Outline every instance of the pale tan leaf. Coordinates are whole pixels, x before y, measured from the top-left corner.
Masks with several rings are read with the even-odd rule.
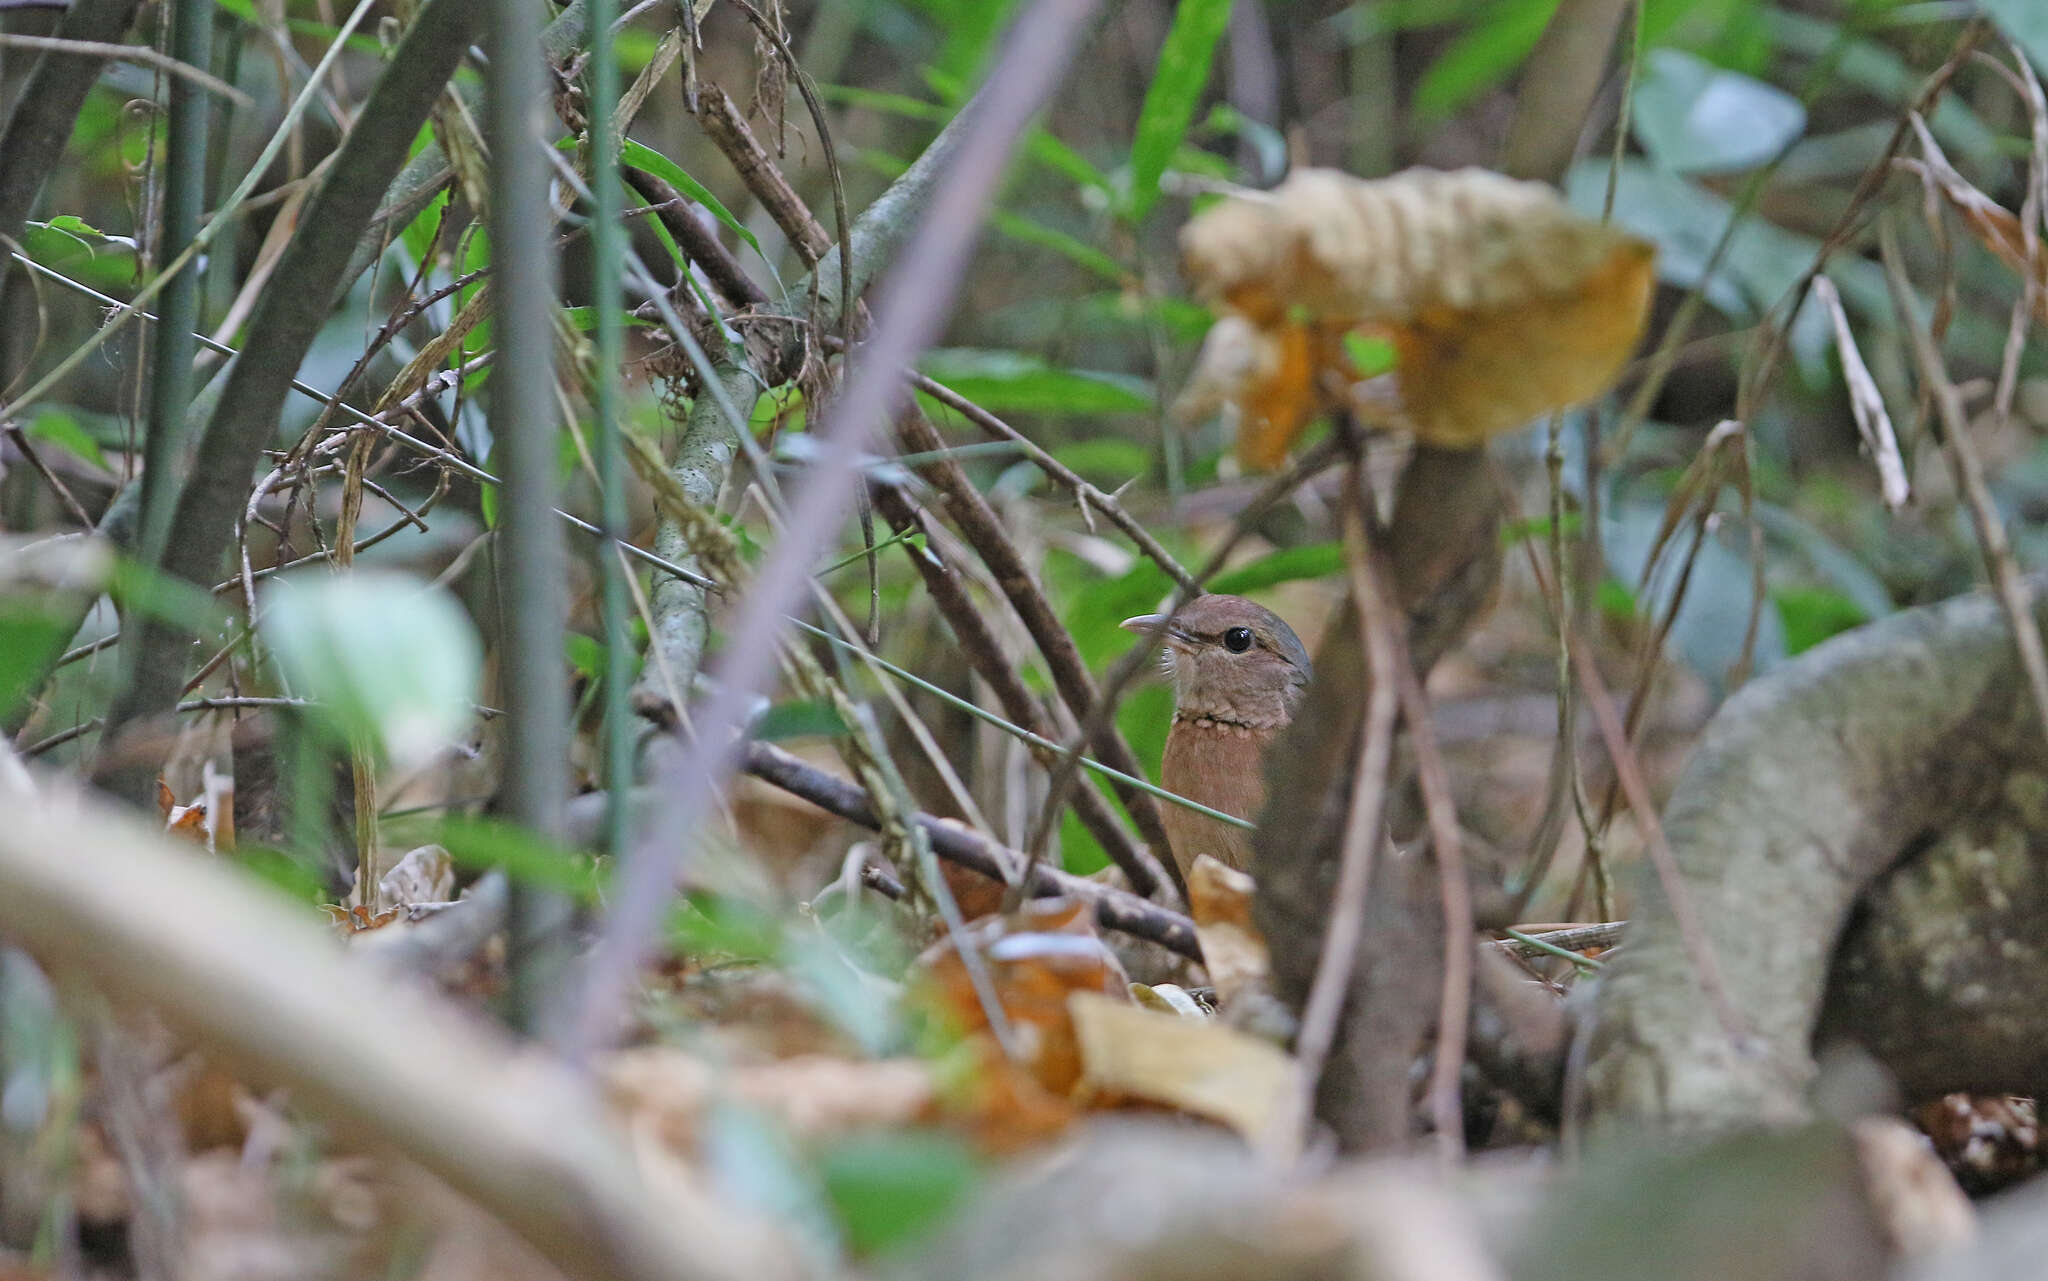
[[[1895,512],[1910,500],[1910,488],[1892,423],[1882,397],[1860,353],[1836,287],[1826,275],[1816,275],[1812,291],[1829,313],[1857,428],[1877,470],[1884,503]]]
[[[1079,990],[1068,997],[1068,1006],[1082,1056],[1082,1095],[1105,1100],[1129,1098],[1162,1104],[1227,1124],[1254,1145],[1268,1141],[1275,1132],[1273,1122],[1298,1086],[1292,1058],[1269,1042],[1235,1030],[1218,1021],[1191,1019]]]
[[[385,902],[397,908],[450,902],[455,896],[455,871],[452,857],[445,848],[437,844],[427,844],[409,851],[378,883]]]

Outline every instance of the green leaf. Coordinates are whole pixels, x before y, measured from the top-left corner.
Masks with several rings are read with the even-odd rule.
[[[828,101],[893,116],[942,124],[951,114],[945,106],[906,95],[882,92],[844,84],[827,84],[819,86],[821,96]]]
[[[765,264],[769,262],[757,239],[710,191],[671,160],[641,143],[628,138],[622,141],[620,158],[627,164],[665,180],[683,194],[703,205],[720,222],[752,248]]]
[[[225,627],[226,613],[210,593],[182,579],[152,569],[136,561],[124,558],[116,562],[106,590],[124,615],[131,613],[172,624],[201,635],[220,632]]]
[[[33,440],[50,445],[102,469],[108,465],[99,445],[79,424],[76,419],[61,410],[45,409],[40,412],[26,430],[26,435]]]
[[[308,905],[321,901],[326,896],[326,889],[320,877],[303,862],[286,852],[266,847],[250,845],[238,841],[233,856],[234,863],[258,882],[276,891],[297,904]]]
[[[414,262],[421,261],[435,241],[450,201],[450,192],[445,189],[433,196],[401,234],[401,240]]]
[[[564,318],[570,326],[580,332],[595,331],[598,313],[595,308],[587,306],[574,306],[563,309]],[[627,309],[619,312],[620,323],[625,326],[636,326],[646,328],[658,328],[657,323],[651,319],[636,315]]]
[[[1343,345],[1360,378],[1368,378],[1389,372],[1395,367],[1396,355],[1393,345],[1387,338],[1352,331],[1343,335]]]
[[[52,218],[44,225],[54,230],[81,237],[88,236],[103,239],[107,238],[106,233],[75,215],[63,214]]]
[[[1548,540],[1551,530],[1551,522],[1548,516],[1537,516],[1504,523],[1500,530],[1500,543],[1504,550],[1530,540]],[[1575,537],[1583,526],[1583,515],[1576,511],[1566,511],[1561,522],[1563,537]]]
[[[1865,611],[1849,598],[1831,590],[1786,585],[1773,591],[1772,598],[1785,632],[1785,650],[1788,655],[1796,655],[1824,641],[1869,621]]]
[[[1413,97],[1413,110],[1418,120],[1433,121],[1448,117],[1479,94],[1505,80],[1532,51],[1555,11],[1560,0],[1502,0],[1482,19],[1457,38],[1423,75]]]
[[[1342,544],[1334,541],[1279,549],[1215,577],[1210,584],[1210,591],[1220,594],[1244,595],[1287,582],[1323,577],[1341,571],[1345,565]]]
[[[1180,0],[1141,108],[1132,149],[1129,216],[1135,221],[1144,218],[1160,196],[1160,180],[1185,134],[1210,75],[1215,50],[1227,23],[1232,0]]]
[[[920,363],[925,374],[992,412],[1092,415],[1152,412],[1155,406],[1150,384],[1139,378],[1107,372],[1057,369],[1033,357],[1010,351],[954,348],[929,351]]]
[[[293,690],[316,700],[315,714],[345,740],[373,742],[400,768],[420,766],[459,739],[471,723],[474,699],[482,673],[482,648],[473,623],[452,595],[411,576],[390,571],[355,569],[342,575],[322,571],[284,576],[268,589],[259,628]]]
[[[849,733],[849,728],[829,701],[816,699],[774,704],[755,723],[752,734],[757,740],[772,741],[803,737],[835,737]]]
[[[605,645],[597,638],[578,632],[570,632],[564,638],[565,656],[571,667],[580,675],[589,680],[595,681],[601,678],[607,665],[607,651]]]
[[[71,632],[69,622],[36,602],[16,597],[0,597],[0,714],[11,713],[33,690],[33,685],[59,655]]]
[[[479,481],[479,499],[480,513],[487,530],[497,530],[500,498],[497,485]],[[486,455],[485,469],[494,475],[501,475],[499,452],[494,443]]]
[[[1134,476],[1146,474],[1151,465],[1151,451],[1137,440],[1125,436],[1100,435],[1064,443],[1048,451],[1060,462],[1089,478],[1119,484]]]
[[[1805,128],[1806,111],[1797,99],[1772,85],[1716,66],[1682,50],[1666,48],[1650,51],[1634,100],[1633,126],[1636,137],[1659,167],[1682,173],[1723,173],[1746,170],[1764,164],[1799,137]]]
[[[902,1247],[927,1234],[965,1201],[979,1180],[980,1165],[960,1137],[933,1130],[903,1130],[868,1133],[841,1140],[820,1155],[819,1170],[828,1200],[854,1252],[865,1256]]]
[[[81,257],[89,259],[95,255],[94,245],[77,234],[46,224],[31,221],[24,224],[22,247],[24,254],[32,260],[46,267],[60,267]]]
[[[997,209],[991,215],[991,224],[998,233],[1015,240],[1052,251],[1116,285],[1125,285],[1133,281],[1133,274],[1106,253],[1069,234],[1016,214]]]
[[[537,837],[527,829],[506,821],[449,814],[433,825],[425,839],[441,844],[455,861],[467,867],[502,870],[511,880],[571,896],[582,902],[595,902],[602,880],[589,858]]]
[[[702,959],[765,962],[775,960],[784,947],[784,925],[774,914],[729,896],[698,893],[683,898],[669,918],[667,935],[671,945],[680,954]]]

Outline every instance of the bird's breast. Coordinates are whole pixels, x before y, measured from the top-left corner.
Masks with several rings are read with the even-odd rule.
[[[1177,716],[1167,741],[1162,767],[1162,783],[1167,789],[1209,807],[1244,819],[1255,819],[1264,802],[1263,752],[1279,730],[1256,728],[1199,716]],[[1164,807],[1164,822],[1176,861],[1185,873],[1197,856],[1205,852],[1236,869],[1248,868],[1251,857],[1251,832],[1170,803]]]

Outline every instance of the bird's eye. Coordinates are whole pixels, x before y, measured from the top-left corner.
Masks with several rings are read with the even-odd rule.
[[[1254,636],[1250,629],[1243,627],[1234,627],[1225,631],[1222,638],[1224,646],[1232,653],[1243,653],[1253,646]]]

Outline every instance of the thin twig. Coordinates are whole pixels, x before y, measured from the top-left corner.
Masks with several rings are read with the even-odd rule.
[[[899,487],[878,483],[874,488],[877,504],[885,518],[902,529],[927,533],[925,545],[901,544],[976,673],[988,684],[1011,722],[1049,740],[1052,729],[1041,703],[1004,652],[989,621],[959,579],[958,572],[932,544],[924,514]],[[1139,846],[1115,816],[1106,798],[1094,788],[1081,788],[1074,793],[1074,810],[1111,859],[1131,875],[1128,864],[1140,864]],[[1043,766],[1052,767],[1056,752],[1038,747],[1034,753]]]
[[[1103,926],[1157,943],[1191,959],[1201,959],[1193,922],[1181,914],[1118,889],[1042,865],[1033,870],[1031,888],[1038,895],[1066,895],[1092,904]],[[859,786],[833,776],[770,744],[756,742],[746,745],[741,759],[747,772],[850,821],[877,831],[881,827],[871,802]],[[913,817],[929,837],[933,853],[1000,882],[1013,884],[1027,864],[1023,855],[967,828],[920,812]]]
[[[1579,963],[1598,965],[1598,960],[1578,955],[1581,950],[1592,948],[1611,948],[1622,941],[1629,923],[1625,920],[1600,923],[1532,934],[1518,929],[1505,929],[1508,939],[1495,942],[1494,947],[1525,957],[1540,955],[1559,955]]]
[[[145,65],[189,81],[247,110],[255,105],[253,98],[201,69],[145,46],[0,32],[0,47],[12,47],[102,58]]]
[[[1943,451],[1968,506],[1995,593],[2007,617],[2033,700],[2042,717],[2044,732],[2048,732],[2048,654],[2032,609],[2032,588],[2018,567],[1970,433],[1969,419],[1932,339],[1916,318],[1913,295],[1890,220],[1880,222],[1881,253],[1900,326],[1905,330],[1921,382],[1931,398],[1941,425]],[[2027,313],[2016,308],[2015,321],[2023,325]]]
[[[1751,1033],[1746,1020],[1731,1003],[1718,961],[1685,884],[1684,877],[1662,827],[1654,801],[1608,691],[1583,637],[1575,635],[1572,653],[1574,667],[1622,789],[1636,817],[1647,850],[1668,901],[1695,978],[1727,1035],[1738,1048],[1749,1043]]]
[[[250,696],[203,698],[180,702],[173,710],[178,713],[212,710],[309,706],[306,699]],[[102,728],[105,722],[105,717],[95,717],[89,720],[55,733],[21,750],[19,754],[25,758],[34,757]]]
[[[69,516],[87,530],[93,529],[96,524],[69,489],[44,460],[23,429],[10,422],[5,428],[6,433],[59,500]]]
[[[952,389],[924,375],[911,372],[912,386],[958,413],[995,440],[1014,442],[1043,473],[1074,493],[1085,519],[1092,510],[1101,512],[1178,585],[1190,591],[1199,591],[1193,576],[1110,494],[1103,492],[1004,421]]]
[[[697,117],[707,136],[717,145],[808,268],[815,268],[833,243],[829,235],[812,214],[759,141],[731,99],[715,84],[704,85],[700,91]]]
[[[1299,1086],[1294,1103],[1300,1113],[1282,1137],[1298,1154],[1306,1145],[1314,1098],[1333,1043],[1364,931],[1371,870],[1384,833],[1386,791],[1399,705],[1395,684],[1388,678],[1395,661],[1387,620],[1395,609],[1379,592],[1379,582],[1365,569],[1370,552],[1365,535],[1365,517],[1349,496],[1342,515],[1352,599],[1366,652],[1369,686],[1364,718],[1364,741],[1355,772],[1331,914],[1301,1020],[1295,1047]],[[1362,484],[1353,484],[1346,493],[1354,496],[1366,492]],[[1354,474],[1363,463],[1353,460]]]

